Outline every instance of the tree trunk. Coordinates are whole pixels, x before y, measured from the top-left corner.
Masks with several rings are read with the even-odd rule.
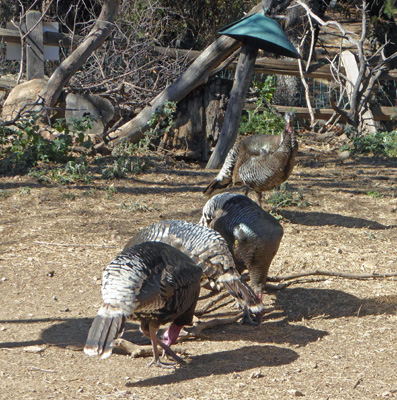
[[[236,70],[235,79],[228,104],[224,123],[217,144],[206,167],[208,169],[219,168],[224,161],[229,151],[232,147],[237,137],[238,130],[242,111],[246,97],[246,93],[250,84],[254,69],[258,49],[248,44],[243,44]]]
[[[359,68],[354,54],[350,50],[346,50],[341,53],[341,60],[346,72],[347,81],[346,84],[347,94],[350,104],[350,113],[358,128],[359,132],[376,133],[378,129],[373,116],[372,112],[369,108],[365,109],[357,109],[360,102],[360,98],[353,99],[354,93],[354,87],[357,83],[357,80],[359,76]]]
[[[73,53],[62,62],[52,75],[42,93],[41,94],[45,107],[54,107],[64,87],[76,72],[86,61],[95,49],[96,49],[104,42],[111,32],[113,24],[119,10],[120,0],[104,0],[101,12],[94,26],[89,34],[73,52]]]

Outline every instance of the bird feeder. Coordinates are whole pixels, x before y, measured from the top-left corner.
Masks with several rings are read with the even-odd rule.
[[[300,58],[299,54],[278,23],[274,20],[259,13],[256,13],[245,17],[222,28],[218,33],[229,36],[233,38],[258,49],[260,49],[279,55],[295,58]]]
[[[300,58],[299,54],[278,23],[274,20],[263,15],[263,13],[255,13],[226,26],[219,31],[220,34],[227,35],[243,43],[237,66],[233,85],[224,120],[224,123],[215,148],[207,164],[206,168],[210,169],[215,168],[219,168],[225,159],[228,152],[233,145],[236,139],[242,111],[245,101],[246,94],[253,73],[258,50],[261,49],[279,55],[296,58]]]

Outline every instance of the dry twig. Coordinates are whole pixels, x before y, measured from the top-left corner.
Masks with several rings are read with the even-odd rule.
[[[90,247],[109,248],[118,248],[121,246],[113,245],[105,245],[85,244],[75,244],[57,243],[47,242],[37,241],[33,242],[35,243],[45,245],[55,246],[72,247]]]
[[[203,307],[198,310],[195,311],[195,315],[198,316],[200,316],[208,312],[209,309],[219,302],[225,298],[229,296],[229,293],[225,291],[223,291],[214,299],[208,301]]]
[[[382,274],[374,272],[371,274],[357,274],[337,272],[330,271],[314,270],[315,271],[310,271],[283,276],[269,277],[266,279],[271,282],[281,282],[300,278],[314,275],[319,276],[330,276],[343,278],[350,279],[369,279],[384,278],[397,277],[397,273],[384,273]]]

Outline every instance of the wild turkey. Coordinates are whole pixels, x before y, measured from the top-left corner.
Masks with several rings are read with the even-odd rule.
[[[241,278],[241,276],[236,269],[233,257],[224,238],[218,233],[213,230],[194,223],[178,220],[171,220],[156,223],[138,232],[126,245],[125,249],[132,245],[145,241],[160,241],[171,245],[177,248],[186,254],[196,263],[203,268],[203,277],[209,281],[212,287],[216,285],[224,285],[232,296],[233,296],[244,310],[243,322],[252,323],[260,323],[264,312],[263,304],[253,291]],[[250,313],[254,314],[255,322],[251,318]]]
[[[215,191],[224,189],[233,186],[247,185],[245,195],[247,195],[250,188],[256,192],[258,205],[261,206],[262,198],[262,192],[272,189],[280,185],[287,180],[293,169],[295,162],[295,157],[298,150],[298,145],[294,131],[291,125],[293,113],[285,113],[285,118],[286,124],[284,132],[280,135],[255,135],[244,138],[234,145],[228,154],[222,167],[217,176],[204,191],[203,193],[210,197]]]
[[[278,250],[283,234],[283,229],[278,221],[249,198],[240,194],[234,194],[226,192],[214,196],[205,204],[200,222],[201,225],[212,228],[221,234],[227,241],[236,261],[236,266],[241,274],[243,270],[248,269],[250,277],[250,284],[256,294],[262,301],[262,294],[265,287],[268,271],[271,263]]]
[[[88,334],[84,352],[89,355],[99,355],[103,358],[110,357],[115,339],[122,335],[127,318],[139,320],[141,332],[151,340],[153,353],[153,360],[149,365],[169,367],[159,359],[157,344],[161,346],[167,354],[180,363],[184,361],[172,351],[169,346],[176,341],[182,326],[191,324],[200,289],[202,270],[185,254],[171,246],[163,243],[145,242],[127,249],[114,258],[104,271],[102,283],[102,292],[103,304],[93,322]],[[172,322],[168,330],[167,339],[164,343],[156,335],[160,325]]]

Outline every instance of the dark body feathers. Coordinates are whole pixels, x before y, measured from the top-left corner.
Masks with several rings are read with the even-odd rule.
[[[200,289],[200,282],[202,271],[188,256],[173,247],[163,243],[146,242],[126,249],[113,259],[103,272],[102,289],[103,305],[100,309],[90,329],[84,351],[90,355],[100,355],[105,358],[111,355],[114,339],[121,335],[127,318],[140,320],[141,330],[152,342],[155,363],[160,366],[164,365],[158,360],[157,343],[175,358],[175,354],[155,336],[161,324],[171,323],[180,326],[191,324]]]
[[[171,220],[156,223],[138,232],[127,244],[125,248],[137,243],[144,241],[158,241],[172,245],[186,254],[195,262],[203,268],[203,279],[210,281],[212,288],[216,285],[224,285],[232,296],[236,298],[243,309],[247,308],[254,314],[261,317],[263,313],[263,306],[260,300],[249,286],[242,280],[240,275],[236,268],[235,263],[227,242],[219,233],[213,230],[194,223],[178,220]],[[250,319],[246,314],[247,320]]]
[[[211,228],[219,232],[227,241],[235,259],[237,268],[241,272],[248,268],[251,280],[251,286],[257,295],[261,298],[270,265],[278,250],[283,234],[283,228],[275,218],[265,211],[253,201],[244,195],[227,193],[227,192],[213,196],[205,205],[200,224]]]

